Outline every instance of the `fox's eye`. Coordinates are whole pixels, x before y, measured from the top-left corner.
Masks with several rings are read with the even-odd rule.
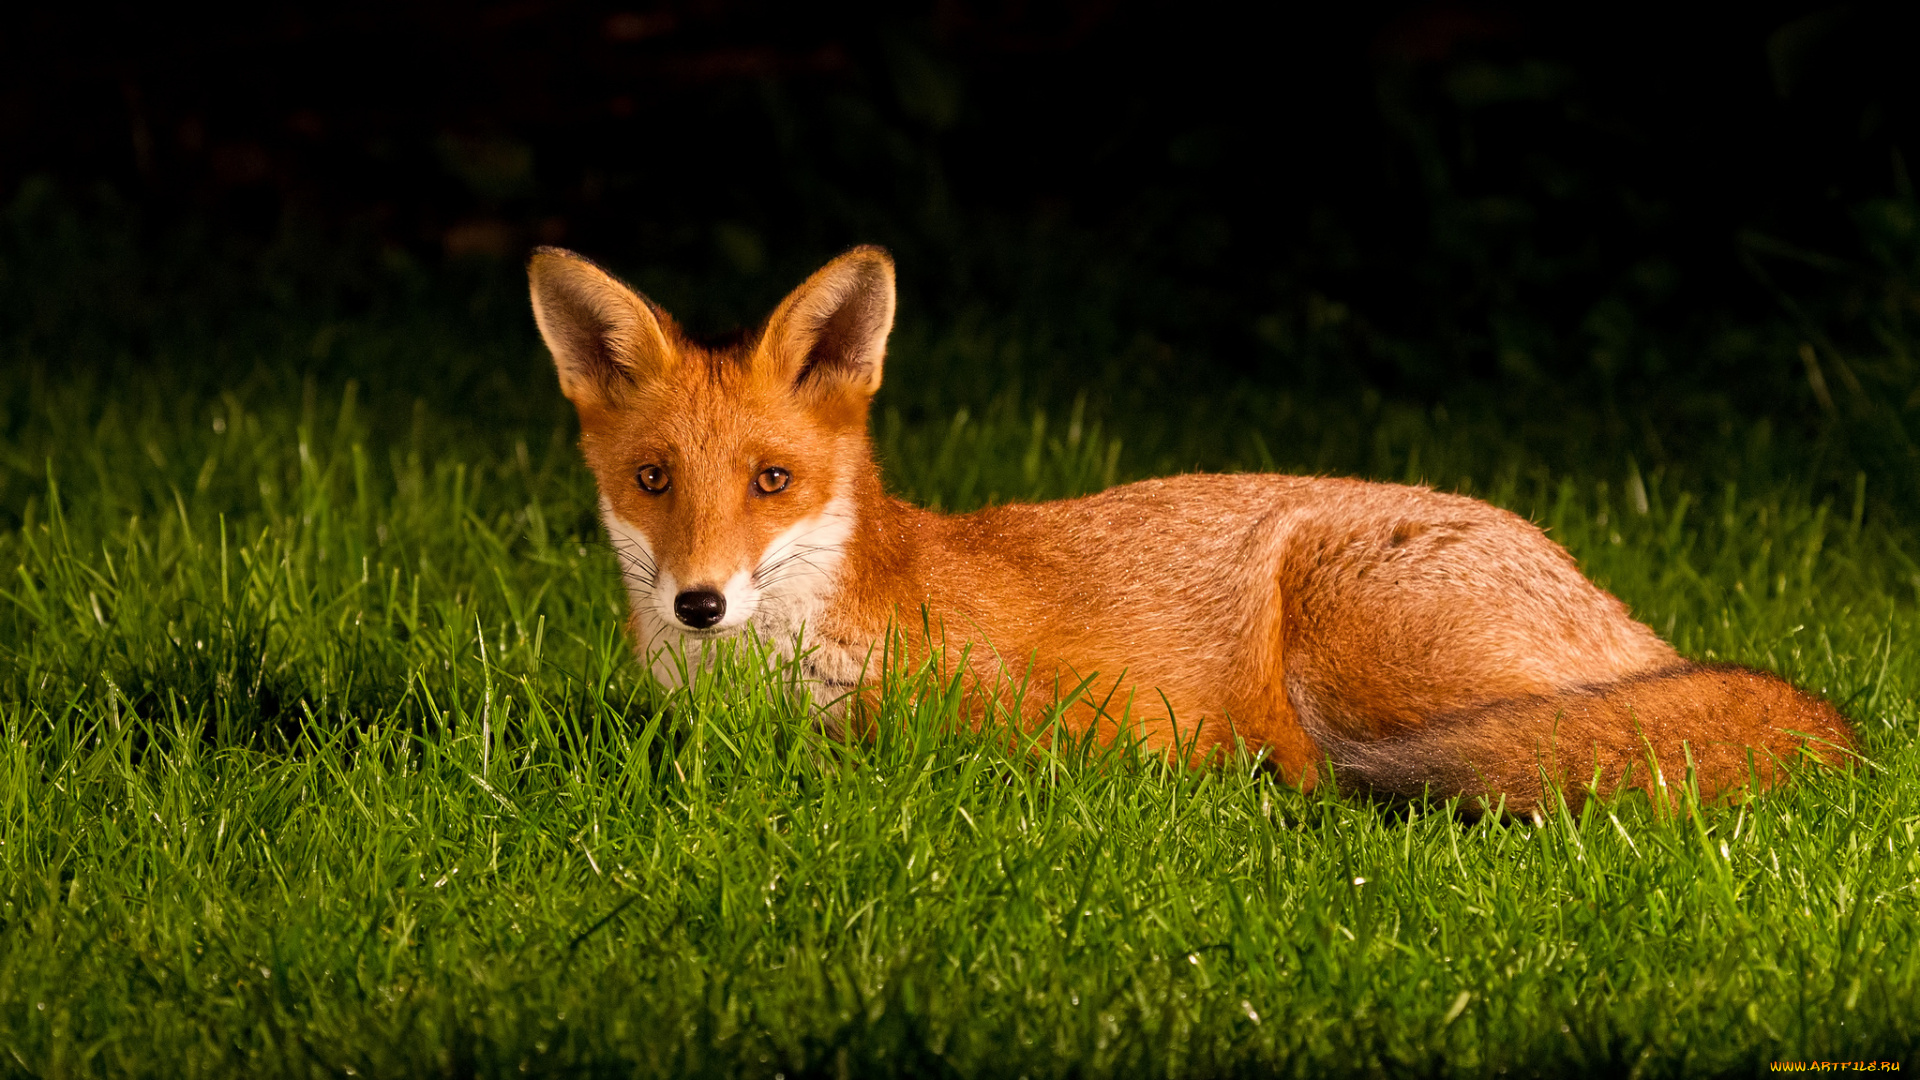
[[[763,494],[776,494],[786,489],[790,482],[791,476],[787,470],[777,467],[770,467],[759,473],[755,482],[757,490]]]
[[[636,476],[640,486],[649,493],[660,494],[668,490],[671,483],[670,476],[664,467],[656,465],[650,465],[641,468]]]

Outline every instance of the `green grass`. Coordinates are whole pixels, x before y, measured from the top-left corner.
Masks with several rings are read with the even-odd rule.
[[[1684,652],[1774,668],[1838,700],[1863,729],[1872,767],[1818,776],[1739,809],[1668,816],[1635,796],[1536,824],[1465,823],[1439,808],[1402,813],[1278,786],[1246,764],[1184,771],[1121,748],[1022,748],[954,728],[952,695],[901,674],[877,740],[843,745],[818,733],[751,656],[676,697],[648,684],[621,635],[624,601],[550,373],[523,333],[499,349],[500,376],[416,397],[378,388],[388,359],[432,373],[444,343],[329,336],[266,346],[254,375],[228,383],[163,372],[93,379],[23,363],[6,384],[0,472],[0,1075],[1215,1075],[1754,1074],[1776,1059],[1913,1061],[1920,1042],[1920,782],[1915,535],[1860,493],[1826,501],[1793,482],[1794,458],[1758,431],[1725,461],[1643,471],[1625,459],[1551,473],[1489,425],[1393,405],[1277,402],[1233,430],[1090,410],[883,408],[876,425],[895,487],[946,507],[1074,493],[1188,465],[1353,469],[1469,490],[1533,516]],[[360,348],[373,391],[301,380],[290,372],[332,348]]]

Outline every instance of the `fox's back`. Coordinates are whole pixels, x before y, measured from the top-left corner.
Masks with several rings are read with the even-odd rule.
[[[1245,721],[1282,703],[1265,700],[1289,687],[1312,689],[1319,722],[1357,735],[1418,726],[1422,717],[1486,701],[1607,680],[1672,663],[1678,658],[1615,599],[1586,581],[1569,555],[1524,519],[1480,501],[1417,487],[1324,478],[1245,474],[1184,476],[1139,482],[1077,499],[999,507],[936,520],[939,543],[919,545],[910,594],[922,597],[950,641],[987,646],[1014,672],[1071,687],[1098,672],[1091,688],[1119,703],[1135,690],[1134,711]]]
[[[1125,676],[1114,707],[1134,688],[1161,714],[1160,693],[1182,711],[1220,712],[1219,692],[1247,662],[1246,640],[1271,597],[1271,584],[1247,566],[1262,557],[1262,524],[1300,480],[1286,476],[1192,476],[1144,481],[1073,500],[999,506],[942,521],[939,559],[922,559],[916,567],[934,612],[946,614],[946,631],[991,644],[1001,659],[1019,670],[1032,658],[1035,676],[1048,681],[1057,675],[1069,688],[1098,673],[1094,688],[1102,698]]]

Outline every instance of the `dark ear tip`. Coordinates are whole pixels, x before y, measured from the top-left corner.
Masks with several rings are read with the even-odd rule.
[[[853,247],[839,257],[844,260],[854,260],[882,266],[889,272],[894,269],[895,261],[888,250],[878,245],[866,244]]]
[[[557,261],[588,262],[585,258],[570,250],[556,246],[543,245],[533,248],[528,257],[527,264],[529,269],[542,262]]]
[[[868,283],[868,287],[877,287],[891,293],[895,286],[896,272],[894,260],[885,248],[875,245],[860,245],[849,250],[834,261],[840,267],[854,268],[857,275]]]

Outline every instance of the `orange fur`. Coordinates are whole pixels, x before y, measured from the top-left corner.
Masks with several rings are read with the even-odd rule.
[[[1478,795],[1523,812],[1537,808],[1550,781],[1576,795],[1585,783],[1673,791],[1691,764],[1709,798],[1777,781],[1781,760],[1844,760],[1855,745],[1848,723],[1828,704],[1766,673],[1692,665],[1582,575],[1569,555],[1526,520],[1478,500],[1407,486],[1272,475],[1194,475],[1136,483],[1078,499],[941,516],[885,494],[866,431],[894,309],[892,261],[878,248],[857,248],[820,270],[738,345],[711,349],[688,339],[665,313],[579,255],[541,248],[529,263],[536,317],[582,423],[582,450],[600,485],[609,531],[626,547],[637,649],[650,660],[753,628],[789,653],[804,626],[804,668],[818,695],[855,717],[890,633],[904,629],[913,661],[943,642],[946,663],[965,662],[979,701],[1023,699],[1028,720],[1059,703],[1073,729],[1129,723],[1152,746],[1178,745],[1199,761],[1245,742],[1294,782],[1311,786],[1325,761],[1342,783],[1390,797]],[[677,620],[673,600],[692,590],[722,597],[728,620],[706,631]],[[774,494],[753,486],[771,468],[791,478]]]

